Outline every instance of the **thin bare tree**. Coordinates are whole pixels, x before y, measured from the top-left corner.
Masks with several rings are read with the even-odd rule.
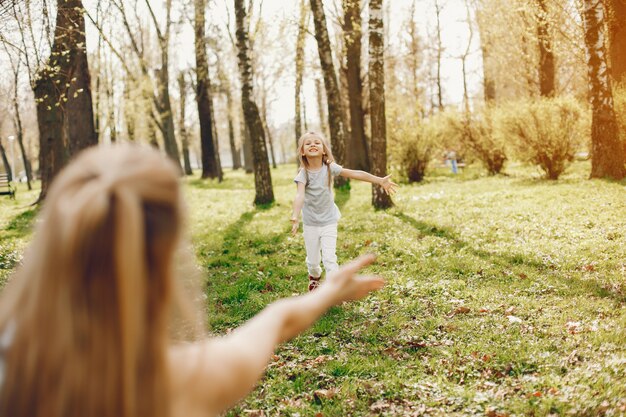
[[[145,94],[150,96],[156,115],[150,110],[150,114],[153,124],[158,128],[161,133],[166,153],[182,171],[178,146],[175,135],[174,120],[169,91],[169,50],[172,22],[171,12],[172,8],[172,0],[165,0],[165,23],[163,29],[160,25],[149,0],[145,0],[146,8],[154,26],[160,53],[160,67],[154,70],[154,75],[151,74],[150,67],[146,55],[146,49],[143,45],[143,30],[139,28],[139,38],[132,28],[126,8],[126,2],[121,0],[109,0],[120,14],[121,23],[125,30],[130,43],[130,48],[137,57],[142,75],[141,79],[155,82],[155,88]],[[120,58],[128,76],[137,78],[129,67],[119,51],[115,50],[110,40],[105,38],[112,51]],[[92,18],[92,23],[97,24]],[[99,29],[101,34],[103,30]]]
[[[440,4],[440,0],[435,0],[436,28],[436,37],[437,41],[436,52],[436,78],[437,100],[437,105],[440,112],[444,109],[442,88],[441,69],[444,50],[442,39],[441,14],[445,5]]]
[[[234,118],[233,116],[234,112],[233,106],[234,106],[232,94],[232,89],[231,82],[220,64],[218,59],[217,66],[217,77],[221,87],[220,92],[225,95],[226,101],[226,110],[228,125],[229,146],[231,151],[232,167],[235,170],[242,168],[241,157],[241,150],[236,145],[235,141]]]
[[[186,126],[186,101],[188,85],[184,71],[180,71],[177,79],[180,94],[179,105],[179,121],[178,125],[179,131],[179,135],[181,139],[183,158],[184,175],[192,175],[192,171],[189,153],[189,135]]]
[[[343,117],[344,112],[337,80],[326,23],[326,19],[324,10],[322,0],[310,0],[310,4],[313,16],[315,28],[315,36],[317,43],[320,62],[323,74],[328,108],[328,121],[331,139],[331,146],[333,154],[337,163],[341,164],[345,163],[345,128]],[[334,182],[335,187],[342,187],[349,183],[344,177],[336,176]]]
[[[496,99],[496,85],[492,65],[491,58],[493,43],[492,35],[490,31],[488,10],[485,4],[485,0],[474,0],[476,15],[476,19],[480,40],[480,44],[482,63],[483,87],[483,95],[485,103],[493,103]]]
[[[19,93],[19,79],[21,62],[19,57],[12,55],[6,43],[3,42],[2,44],[6,53],[9,58],[9,63],[12,71],[13,79],[13,95],[12,99],[13,109],[13,122],[17,139],[21,154],[27,181],[27,186],[29,190],[32,190],[32,171],[30,161],[26,152],[24,144],[24,130],[21,115]]]
[[[346,139],[346,147],[351,150],[346,156],[346,164],[349,168],[370,171],[370,162],[368,145],[365,134],[365,122],[364,118],[361,67],[361,51],[362,25],[360,0],[342,0],[344,15],[344,41],[346,52],[346,72],[350,119],[350,134]]]
[[[236,21],[236,34],[238,53],[238,60],[241,79],[242,101],[242,106],[253,152],[255,183],[255,205],[262,205],[272,203],[274,199],[271,176],[263,126],[257,105],[254,100],[252,77],[252,71],[249,53],[248,31],[245,23],[246,17],[246,9],[243,0],[234,0]]]
[[[549,20],[549,14],[546,0],[536,0],[537,12],[537,33],[539,48],[539,73],[540,95],[543,97],[553,97],[555,93],[555,63],[551,40]]]
[[[382,0],[369,0],[369,76],[371,127],[372,165],[372,174],[382,177],[386,176],[387,165],[386,144],[385,85],[384,62],[384,25],[382,11]],[[380,185],[372,184],[372,205],[380,210],[391,207],[393,203],[390,197]]]
[[[295,100],[295,142],[296,148],[298,140],[302,134],[301,103],[302,89],[304,70],[304,64],[305,58],[304,47],[306,39],[306,35],[309,11],[304,0],[300,0],[300,13],[297,37],[296,39],[295,68],[296,74],[294,98]]]
[[[463,93],[463,101],[464,109],[466,116],[470,114],[470,109],[468,89],[467,70],[467,60],[470,55],[471,51],[471,47],[474,35],[473,22],[472,24],[471,13],[470,8],[468,0],[465,0],[466,16],[466,20],[468,27],[468,35],[466,48],[461,55],[460,58],[462,65]]]
[[[321,132],[328,138],[327,117],[325,113],[323,97],[324,97],[322,88],[322,82],[319,78],[315,78],[314,84],[315,82],[316,99],[318,111],[319,120],[320,128]]]
[[[201,177],[222,180],[220,174],[221,170],[218,163],[216,156],[218,152],[215,145],[214,128],[212,114],[211,85],[209,75],[209,68],[206,50],[205,23],[205,16],[206,0],[194,0],[194,20],[195,42],[196,78],[196,98],[200,128],[200,134],[202,169]]]

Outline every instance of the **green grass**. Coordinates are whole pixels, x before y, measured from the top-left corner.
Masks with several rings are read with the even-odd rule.
[[[479,168],[470,167],[455,177],[443,169],[432,171],[423,184],[402,185],[391,210],[375,211],[371,206],[370,185],[358,183],[336,195],[343,214],[339,227],[338,253],[340,264],[364,252],[377,252],[380,260],[368,270],[384,275],[388,283],[382,291],[360,302],[332,309],[312,329],[279,348],[258,388],[226,415],[247,415],[246,410],[262,410],[267,415],[333,416],[360,415],[498,416],[512,415],[626,415],[626,183],[588,180],[589,162],[577,162],[559,181],[544,181],[537,170],[515,165],[507,167],[507,176],[485,177]],[[305,291],[307,286],[303,238],[289,235],[295,166],[283,166],[272,172],[276,203],[264,209],[255,209],[252,176],[227,170],[224,183],[187,179],[186,191],[190,214],[189,228],[198,264],[206,272],[204,284],[211,332],[223,333],[241,324],[273,300]],[[27,205],[37,197],[20,191],[17,202],[0,198],[0,280],[5,280],[20,259],[35,211]]]

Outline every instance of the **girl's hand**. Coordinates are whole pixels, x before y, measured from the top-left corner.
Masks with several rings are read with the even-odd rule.
[[[325,280],[317,291],[324,292],[328,291],[331,295],[334,304],[339,304],[346,301],[357,300],[362,298],[372,291],[377,290],[383,287],[384,281],[382,277],[375,275],[357,275],[357,272],[364,267],[374,262],[376,256],[372,254],[368,254],[362,256],[343,266],[338,270],[330,274],[327,280]]]
[[[398,185],[390,180],[391,176],[391,174],[381,179],[380,185],[385,191],[388,195],[392,195],[396,193]]]
[[[294,219],[292,218],[291,220],[292,224],[292,228],[291,232],[294,237],[297,233],[299,228],[299,221],[298,219]]]

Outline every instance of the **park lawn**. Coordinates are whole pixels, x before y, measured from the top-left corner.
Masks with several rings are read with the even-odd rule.
[[[343,216],[339,226],[338,254],[340,263],[366,252],[378,253],[378,262],[367,270],[384,275],[387,287],[363,301],[330,310],[311,330],[278,348],[258,388],[226,415],[231,416],[292,415],[307,416],[384,415],[405,416],[626,415],[626,182],[588,180],[589,162],[577,162],[559,181],[543,181],[532,167],[507,166],[507,176],[483,177],[479,168],[470,167],[456,177],[441,169],[433,170],[423,184],[401,185],[393,210],[375,211],[371,206],[370,185],[353,182],[351,191],[336,193]],[[307,279],[302,238],[289,235],[295,165],[287,165],[272,171],[276,203],[268,208],[254,209],[253,176],[227,170],[224,183],[187,178],[185,190],[190,214],[189,231],[202,277],[210,332],[220,335],[241,324],[273,300],[306,291]],[[17,201],[0,199],[0,286],[20,259],[36,211],[27,205],[36,198],[36,192],[19,192]]]

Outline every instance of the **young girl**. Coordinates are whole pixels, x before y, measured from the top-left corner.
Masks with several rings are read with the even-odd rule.
[[[54,181],[46,198],[31,246],[15,276],[3,291],[0,301],[0,416],[23,417],[71,417],[88,416],[111,417],[173,417],[216,416],[251,391],[262,374],[276,347],[306,329],[331,306],[358,299],[384,284],[378,276],[356,276],[357,271],[373,261],[373,256],[364,256],[337,271],[334,278],[313,293],[274,302],[241,327],[221,337],[199,339],[188,343],[174,343],[170,337],[172,310],[177,281],[174,273],[184,216],[178,168],[154,149],[125,145],[92,148],[78,156]]]
[[[363,171],[352,170],[344,168],[334,162],[330,148],[322,136],[314,132],[307,132],[299,139],[297,152],[300,163],[300,169],[294,180],[297,186],[297,193],[294,201],[291,219],[292,225],[292,234],[296,235],[299,225],[299,215],[302,210],[303,226],[303,234],[306,252],[306,261],[309,277],[309,291],[315,289],[319,284],[321,276],[320,260],[323,262],[327,275],[338,268],[336,255],[337,223],[341,215],[334,201],[332,190],[333,177],[339,175],[344,177],[368,182],[379,185],[389,194],[395,193],[397,185],[390,180],[391,175],[384,177],[378,177]]]

